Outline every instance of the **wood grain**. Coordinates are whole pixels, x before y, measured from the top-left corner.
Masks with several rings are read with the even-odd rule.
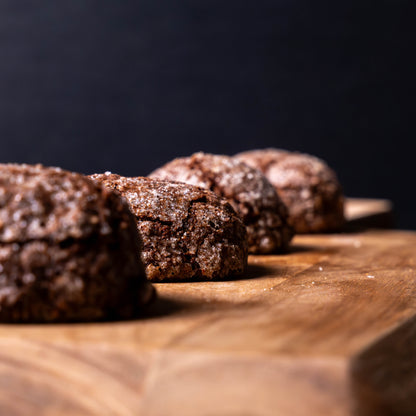
[[[349,415],[416,415],[416,232],[374,230],[356,233],[296,236],[291,251],[283,255],[251,256],[246,276],[234,281],[158,284],[159,299],[146,316],[133,321],[66,325],[0,325],[0,415],[208,415],[281,415],[285,416],[322,415],[344,416]]]

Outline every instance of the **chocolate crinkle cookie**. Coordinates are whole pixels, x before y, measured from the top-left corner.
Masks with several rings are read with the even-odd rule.
[[[242,222],[228,203],[210,191],[186,184],[139,177],[128,178],[109,173],[92,175],[91,178],[102,183],[107,187],[117,190],[126,198],[135,217],[138,229],[143,243],[142,256],[148,279],[156,282],[198,279],[216,279],[241,274],[245,269],[247,261],[247,239],[246,230]]]
[[[140,246],[139,236],[133,218],[125,201],[116,193],[95,183],[82,175],[55,168],[28,165],[0,164],[0,322],[52,322],[85,321],[133,317],[154,297],[152,285],[147,281],[138,251]]]
[[[289,220],[297,233],[303,233],[333,231],[340,229],[344,222],[343,193],[335,172],[322,160],[310,155],[276,149],[265,149],[245,152],[238,154],[236,158],[263,172],[276,189],[289,211]]]
[[[247,228],[250,253],[269,253],[278,251],[287,247],[293,235],[292,229],[287,222],[287,209],[278,196],[274,188],[261,172],[237,160],[227,156],[197,153],[189,157],[179,158],[166,164],[149,175],[152,178],[156,178],[179,181],[209,189],[218,195],[227,199],[242,219]]]

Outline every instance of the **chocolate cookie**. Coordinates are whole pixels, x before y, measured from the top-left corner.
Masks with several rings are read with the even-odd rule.
[[[228,156],[197,153],[189,157],[175,159],[152,173],[149,177],[179,181],[199,186],[213,191],[220,196],[226,198],[241,217],[247,228],[249,244],[249,253],[270,253],[287,247],[293,235],[292,229],[287,222],[287,211],[273,187],[261,172],[248,166],[241,162]]]
[[[310,155],[274,149],[247,151],[239,154],[235,158],[261,170],[275,187],[279,195],[288,208],[290,221],[297,233],[320,232],[337,230],[344,224],[343,196],[341,187],[333,170],[323,161]]]
[[[0,164],[0,322],[46,322],[85,321],[132,316],[153,297],[153,289],[147,281],[138,252],[140,243],[134,220],[124,200],[114,192],[95,183],[82,175],[53,168],[26,165]]]
[[[246,230],[242,222],[228,203],[210,191],[186,184],[139,177],[127,178],[112,173],[91,175],[92,179],[102,182],[106,186],[119,191],[129,202],[131,211],[134,213],[143,244],[142,256],[148,279],[155,281],[164,281],[198,279],[211,279],[240,274],[244,271],[247,261],[247,239]]]

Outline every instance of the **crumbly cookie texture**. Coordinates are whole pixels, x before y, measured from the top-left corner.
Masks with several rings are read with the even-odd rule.
[[[125,201],[116,193],[93,182],[82,175],[55,168],[49,168],[37,165],[0,164],[0,322],[50,322],[85,321],[133,317],[154,295],[153,287],[146,279],[143,266],[139,255],[140,243],[134,220]]]
[[[247,228],[250,253],[270,253],[285,249],[288,245],[293,235],[293,231],[287,221],[287,209],[278,196],[274,188],[261,172],[237,160],[227,156],[197,153],[189,157],[179,158],[168,163],[151,173],[148,177],[179,181],[209,189],[218,195],[227,199],[242,219]]]
[[[297,233],[334,231],[340,229],[344,222],[344,216],[343,195],[341,186],[334,171],[322,160],[310,155],[270,148],[272,149],[256,150],[236,154],[236,158],[261,171],[275,187],[279,195],[288,208],[290,222]]]
[[[136,219],[137,226],[143,242],[142,257],[148,279],[155,282],[200,279],[217,279],[240,274],[244,271],[247,263],[247,235],[245,226],[228,203],[210,191],[186,184],[140,177],[127,178],[109,172],[90,176],[93,180],[101,182],[107,187],[117,190],[126,198]]]

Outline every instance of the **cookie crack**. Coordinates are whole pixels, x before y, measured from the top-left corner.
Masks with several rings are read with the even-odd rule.
[[[168,226],[172,226],[173,225],[173,221],[167,220],[162,220],[158,218],[154,218],[149,216],[143,215],[135,215],[136,220],[139,221],[146,221],[160,224]]]
[[[188,228],[188,224],[191,217],[192,211],[193,206],[198,203],[204,204],[208,203],[206,195],[198,198],[190,200],[187,209],[187,213],[180,226],[177,231],[178,233],[182,233]],[[197,243],[197,247],[196,251],[194,255],[189,255],[187,248],[187,242],[185,241],[181,247],[184,259],[191,263],[192,269],[201,272],[201,267],[197,259],[199,251],[201,244],[201,239],[198,239]],[[205,237],[205,234],[202,239],[202,241]]]
[[[213,175],[211,171],[206,169],[202,161],[196,158],[193,158],[192,163],[191,161],[190,167],[192,170],[196,170],[202,172],[204,180],[206,181],[206,185],[203,187],[205,188],[215,193],[216,193],[217,183],[216,179],[215,174]]]

